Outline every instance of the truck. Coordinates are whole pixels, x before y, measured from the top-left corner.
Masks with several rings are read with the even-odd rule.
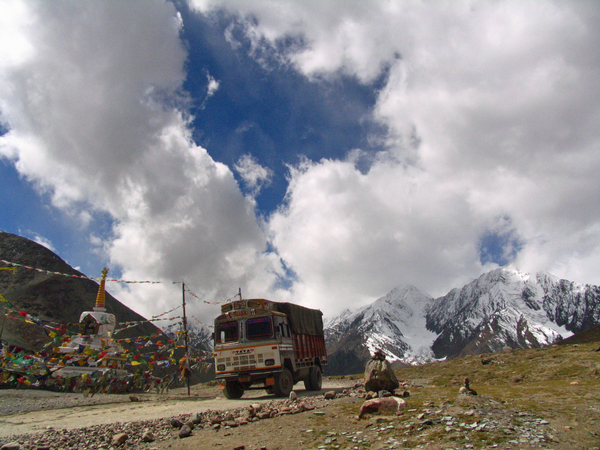
[[[328,363],[323,330],[322,311],[290,303],[276,302],[264,299],[242,299],[240,294],[240,299],[226,303],[221,306],[221,313],[214,321],[214,343],[215,375],[226,399],[240,399],[246,390],[263,389],[268,393],[281,397],[288,396],[297,382],[303,381],[306,389],[312,391],[320,391],[322,384],[323,366]]]

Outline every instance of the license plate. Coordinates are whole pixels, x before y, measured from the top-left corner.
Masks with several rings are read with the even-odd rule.
[[[244,377],[239,377],[239,381],[242,382],[250,382],[251,379],[250,376],[242,376]]]

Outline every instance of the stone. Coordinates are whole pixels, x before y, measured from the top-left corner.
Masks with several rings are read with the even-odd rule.
[[[174,418],[170,420],[170,423],[173,428],[182,428],[183,424],[181,421],[175,418]]]
[[[404,409],[408,407],[406,401],[398,397],[385,397],[383,398],[376,398],[365,401],[361,407],[359,412],[358,419],[362,418],[366,414],[390,414],[401,415]]]
[[[392,392],[400,386],[400,385],[393,371],[389,362],[385,359],[385,355],[379,349],[371,359],[366,366],[364,378],[366,391],[378,392],[384,390]]]
[[[324,394],[324,399],[329,400],[335,399],[336,397],[336,392],[334,391],[329,391]]]
[[[179,438],[184,438],[189,437],[192,433],[192,432],[191,428],[187,425],[183,425],[179,431],[178,434]]]
[[[202,413],[198,412],[191,414],[190,420],[191,420],[193,424],[198,424],[202,422],[203,420],[203,418]]]
[[[224,418],[222,417],[224,416],[218,415],[210,418],[210,421],[211,425],[219,424],[223,422]]]
[[[130,401],[133,402],[140,402],[140,399],[137,397],[132,395],[130,396],[129,397]]]
[[[289,395],[289,399],[292,403],[293,402],[297,401],[298,397],[297,398],[297,393],[295,391],[291,391]]]
[[[125,433],[118,433],[114,435],[113,434],[112,441],[113,445],[120,445],[124,444],[127,439],[128,439],[128,435]]]
[[[155,439],[155,437],[153,433],[148,429],[146,429],[143,434],[141,438],[142,441],[145,442],[153,442]]]
[[[9,442],[11,443],[4,444],[0,449],[5,450],[20,450],[20,444],[17,442]]]

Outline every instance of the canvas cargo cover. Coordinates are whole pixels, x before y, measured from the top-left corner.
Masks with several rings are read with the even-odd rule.
[[[319,335],[323,335],[323,328],[322,313],[320,310],[312,309],[289,303],[276,303],[277,311],[278,311],[287,315],[292,331],[298,334]]]

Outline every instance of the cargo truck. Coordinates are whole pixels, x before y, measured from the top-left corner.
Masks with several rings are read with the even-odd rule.
[[[323,366],[328,363],[323,331],[322,312],[290,303],[275,302],[263,299],[242,299],[240,294],[240,300],[232,301],[222,305],[221,314],[215,319],[214,330],[214,350],[216,378],[227,399],[240,399],[246,390],[263,389],[268,393],[281,397],[288,396],[297,381],[304,381],[306,390],[317,391],[321,389]]]

